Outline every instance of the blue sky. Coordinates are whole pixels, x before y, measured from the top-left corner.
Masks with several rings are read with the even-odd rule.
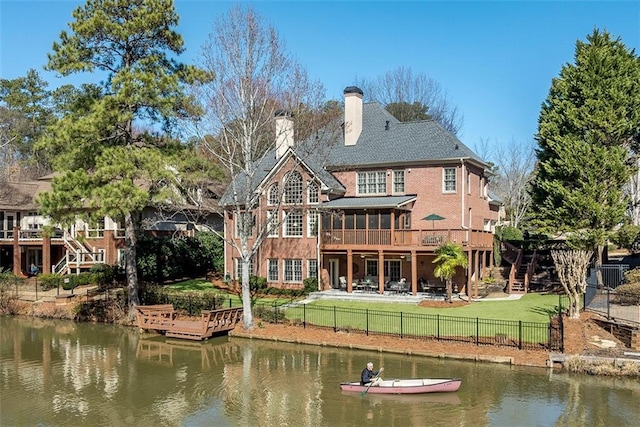
[[[596,27],[607,30],[622,40],[628,47],[640,52],[640,1],[503,1],[499,2],[479,1],[348,2],[330,1],[257,1],[253,6],[266,20],[277,28],[288,49],[327,89],[327,98],[341,99],[344,87],[351,85],[356,77],[371,78],[400,66],[407,66],[440,82],[465,118],[460,139],[474,149],[482,138],[494,144],[531,144],[536,130],[540,106],[547,94],[552,78],[558,75],[562,65],[573,60],[575,41],[584,39]],[[0,0],[0,77],[8,79],[24,76],[30,68],[36,69],[55,87],[63,83],[91,81],[91,75],[64,80],[42,70],[53,43],[71,20],[71,11],[84,2],[76,1]],[[214,23],[234,2],[195,0],[176,0],[176,9],[180,17],[179,31],[184,37],[187,51],[180,59],[188,64],[194,62]]]

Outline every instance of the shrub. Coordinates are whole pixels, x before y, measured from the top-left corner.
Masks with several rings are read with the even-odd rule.
[[[45,273],[38,276],[38,281],[41,286],[42,290],[48,290],[56,288],[63,285],[63,278],[59,274],[51,273]]]
[[[250,290],[252,294],[256,294],[263,293],[267,288],[267,280],[265,277],[261,277],[253,275],[251,275],[249,281],[250,286]]]
[[[69,280],[64,282],[63,287],[65,289],[69,289],[74,288],[79,286],[83,286],[95,283],[96,279],[95,274],[88,272],[83,272],[76,275],[69,275],[64,278]],[[64,286],[67,285],[67,287]]]
[[[624,274],[624,284],[640,283],[640,268],[633,268],[635,269],[627,270]]]
[[[94,283],[101,288],[105,287],[112,283],[116,277],[118,267],[105,264],[96,264],[90,268],[90,273],[94,274]]]
[[[637,283],[633,283],[622,285],[616,288],[615,292],[614,301],[615,303],[623,305],[640,305],[640,283],[636,282]]]
[[[500,230],[500,236],[501,240],[512,241],[523,241],[523,232],[519,229],[515,227],[511,226],[503,226]]]
[[[16,314],[18,310],[17,299],[17,293],[15,292],[16,286],[20,284],[24,279],[19,278],[9,271],[0,268],[0,314]]]
[[[253,308],[253,312],[254,316],[259,318],[263,321],[269,323],[282,323],[284,316],[284,311],[274,306],[259,305]]]
[[[167,280],[188,277],[202,277],[212,271],[221,272],[223,265],[223,248],[222,239],[213,233],[200,233],[195,238],[182,236],[173,238],[161,237],[141,236],[138,242],[137,259],[138,272],[141,279],[151,280],[161,283]]]
[[[169,291],[157,286],[150,286],[141,293],[141,302],[146,305],[159,304],[172,304],[176,310],[184,311],[192,315],[198,315],[202,310],[219,309],[227,306],[227,298],[223,295],[218,294],[194,292],[184,293],[180,293],[173,291]]]
[[[317,278],[313,277],[309,277],[303,280],[304,288],[304,293],[307,294],[318,291],[318,282]]]

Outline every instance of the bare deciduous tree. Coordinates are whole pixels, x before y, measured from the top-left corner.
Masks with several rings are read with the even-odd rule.
[[[632,225],[640,225],[640,159],[636,156],[633,160],[636,166],[636,171],[632,175],[624,190],[629,199],[629,205],[628,214]]]
[[[200,66],[216,77],[210,82],[195,88],[195,95],[205,110],[203,118],[198,121],[194,130],[200,138],[203,144],[226,171],[226,175],[233,178],[225,194],[232,200],[226,207],[233,210],[238,240],[233,239],[232,231],[225,241],[234,248],[241,264],[241,279],[245,329],[254,327],[250,301],[250,267],[252,259],[270,231],[287,218],[258,212],[258,199],[268,190],[259,187],[266,174],[265,169],[273,166],[274,148],[284,140],[293,141],[292,128],[275,125],[276,112],[283,111],[296,120],[297,138],[311,137],[327,120],[318,118],[324,104],[324,89],[320,83],[312,81],[303,67],[292,59],[286,51],[275,28],[264,23],[261,17],[251,8],[236,6],[224,17],[217,21],[202,52]],[[289,213],[295,212],[292,201],[288,201]],[[286,182],[279,187],[280,194],[288,187]],[[318,142],[327,140],[316,135]],[[302,163],[298,156],[293,162]]]
[[[551,255],[554,261],[557,274],[560,281],[569,299],[569,314],[570,318],[578,319],[580,314],[580,309],[579,305],[582,300],[581,296],[585,293],[586,285],[587,269],[593,253],[592,251],[580,250],[552,250]]]
[[[492,179],[492,189],[504,203],[507,219],[512,226],[519,228],[530,207],[531,200],[528,190],[536,159],[532,144],[521,144],[513,140],[507,145],[497,145],[494,149],[494,154],[497,176]]]
[[[370,80],[356,78],[356,85],[363,89],[366,100],[378,102],[384,106],[395,103],[418,104],[427,107],[427,113],[431,118],[439,123],[446,129],[455,135],[459,133],[462,127],[464,120],[456,105],[453,105],[446,91],[442,88],[441,84],[432,78],[422,73],[414,73],[410,67],[402,66]]]

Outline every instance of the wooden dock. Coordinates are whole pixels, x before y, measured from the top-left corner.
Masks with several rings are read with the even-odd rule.
[[[242,308],[231,308],[215,310],[204,310],[201,312],[200,319],[179,319],[177,313],[171,304],[161,305],[136,306],[136,310],[137,326],[142,330],[152,330],[163,334],[168,337],[179,338],[193,340],[204,340],[212,337],[212,336],[232,330],[242,317]]]

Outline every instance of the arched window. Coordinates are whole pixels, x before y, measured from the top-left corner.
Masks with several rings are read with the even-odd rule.
[[[284,202],[290,204],[302,203],[303,199],[303,182],[301,174],[295,171],[291,171],[285,178]]]
[[[309,182],[308,185],[307,191],[308,195],[308,199],[307,199],[309,204],[315,204],[319,202],[319,197],[318,188],[317,184],[313,182]]]
[[[269,189],[268,194],[268,205],[277,205],[280,199],[279,192],[279,187],[278,183],[274,183]]]

